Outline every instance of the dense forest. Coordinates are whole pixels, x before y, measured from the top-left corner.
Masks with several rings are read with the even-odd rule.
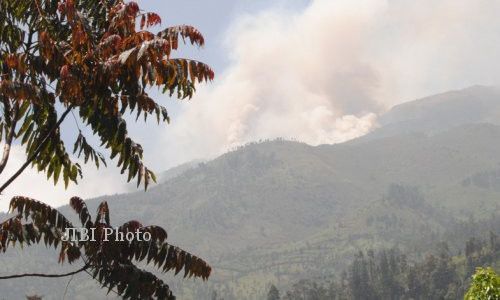
[[[498,268],[500,261],[500,238],[491,231],[488,239],[471,238],[457,255],[453,255],[450,248],[446,242],[439,243],[434,251],[426,256],[421,262],[410,262],[406,254],[396,248],[378,251],[370,250],[358,252],[350,265],[337,279],[329,281],[302,280],[296,283],[285,293],[281,299],[293,300],[304,299],[310,300],[335,299],[374,299],[462,299],[470,283],[470,277],[478,266],[494,266]],[[268,294],[268,299],[273,300],[280,299],[278,289],[272,284]]]

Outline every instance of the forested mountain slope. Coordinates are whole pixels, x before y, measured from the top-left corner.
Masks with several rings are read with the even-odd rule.
[[[285,285],[304,277],[328,276],[346,267],[356,251],[398,245],[402,250],[411,249],[418,256],[451,229],[471,220],[498,220],[500,207],[500,126],[487,122],[489,117],[476,118],[473,122],[458,114],[458,120],[442,130],[391,134],[360,139],[342,144],[313,147],[302,143],[279,140],[250,144],[212,160],[183,168],[146,192],[109,196],[88,200],[92,211],[103,199],[109,203],[112,223],[118,226],[126,220],[137,219],[144,223],[161,225],[168,230],[170,241],[207,259],[215,269],[208,285],[190,281],[174,283],[173,287],[180,299],[202,299],[210,297],[210,290],[215,288],[227,299],[259,299],[266,291],[270,281]],[[37,249],[23,252],[12,251],[0,257],[2,273],[37,272],[22,264],[23,260],[44,270],[47,260],[57,260],[57,253]],[[69,298],[103,297],[103,293],[94,283],[81,276],[69,286]],[[52,288],[62,284],[40,279],[28,289],[58,300],[62,292]],[[23,280],[0,282],[0,290],[15,298],[26,293]],[[448,239],[452,246],[462,247],[465,239],[478,232],[471,231]],[[410,114],[407,109],[398,108],[393,111],[390,124],[404,120]],[[411,107],[455,107],[451,100],[429,104],[414,102]],[[470,90],[465,90],[464,95],[458,91],[456,104],[467,103]],[[61,209],[67,216],[75,217],[67,206]],[[484,100],[485,105],[494,105],[498,102]],[[422,121],[433,115],[422,113]],[[492,118],[495,109],[488,109]],[[479,100],[484,91],[480,87]]]

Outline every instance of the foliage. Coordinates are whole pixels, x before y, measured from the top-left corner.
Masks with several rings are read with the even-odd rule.
[[[198,277],[205,280],[209,277],[211,270],[210,266],[203,260],[181,249],[166,242],[167,234],[163,228],[156,226],[144,226],[137,221],[130,221],[124,224],[106,238],[105,230],[111,228],[109,210],[106,202],[102,202],[99,206],[95,220],[93,221],[84,201],[74,196],[70,201],[70,205],[78,215],[83,227],[91,232],[95,230],[95,239],[82,239],[81,234],[77,233],[74,239],[67,240],[65,233],[69,228],[76,228],[60,212],[43,203],[24,197],[14,197],[10,204],[10,211],[17,214],[0,225],[0,251],[5,252],[8,247],[17,243],[21,245],[29,245],[42,243],[49,247],[60,248],[59,263],[66,261],[72,263],[81,259],[85,264],[85,270],[104,287],[108,289],[108,293],[112,290],[126,299],[148,299],[152,297],[159,299],[175,299],[168,285],[151,273],[138,268],[134,263],[143,262],[151,265],[164,272],[173,271],[177,274],[184,269],[184,277]],[[120,233],[126,234],[137,232],[142,234],[148,232],[151,236],[151,240],[147,241],[138,239],[124,240],[117,238]]]
[[[199,30],[187,25],[170,27],[155,33],[149,31],[151,27],[161,24],[161,18],[155,13],[142,11],[136,2],[120,0],[1,0],[0,5],[0,107],[4,113],[0,117],[0,140],[5,142],[3,156],[0,161],[0,174],[8,162],[11,146],[16,139],[26,148],[27,160],[0,188],[0,193],[30,165],[45,173],[56,184],[61,178],[66,186],[83,176],[81,166],[73,161],[61,137],[61,125],[69,113],[73,114],[79,128],[76,112],[80,121],[93,132],[108,151],[110,160],[116,158],[122,174],[128,172],[128,181],[137,178],[137,186],[143,184],[146,190],[151,181],[156,181],[155,174],[143,163],[143,148],[129,136],[124,115],[133,113],[147,121],[148,117],[154,116],[158,122],[169,122],[168,109],[149,97],[147,90],[153,86],[180,99],[192,98],[196,83],[211,81],[215,76],[210,67],[201,62],[172,56],[179,45],[179,40],[203,47],[204,39]],[[137,268],[134,263],[144,261],[165,272],[173,270],[177,273],[184,269],[184,277],[191,276],[207,279],[211,269],[203,260],[165,242],[167,236],[165,230],[157,226],[143,226],[137,221],[128,222],[118,228],[118,233],[139,232],[152,234],[151,242],[135,240],[131,242],[107,241],[102,239],[102,233],[110,228],[109,211],[106,201],[100,204],[96,220],[92,221],[85,203],[79,198],[71,198],[71,207],[78,213],[84,229],[96,231],[97,241],[74,242],[63,239],[64,230],[75,227],[56,210],[40,202],[25,197],[14,197],[9,208],[18,214],[0,225],[0,250],[5,251],[9,245],[43,243],[48,246],[60,247],[59,261],[71,263],[80,259],[85,262],[85,269],[104,286],[125,298],[140,299],[154,297],[160,299],[173,299],[171,288],[153,274]],[[106,157],[95,149],[80,130],[75,136],[73,154],[79,157],[83,156],[84,163],[106,164]]]
[[[279,300],[280,298],[279,291],[275,285],[271,285],[267,296],[267,300]]]
[[[476,237],[470,261],[473,271],[476,266],[489,265],[490,260],[477,249],[487,249],[482,241],[490,230],[497,232],[500,228],[497,205],[499,193],[491,190],[486,194],[480,189],[460,189],[460,180],[479,170],[488,169],[496,163],[494,159],[500,145],[497,130],[472,135],[465,130],[460,129],[438,137],[415,140],[410,135],[402,141],[398,138],[355,145],[312,147],[297,143],[275,141],[250,145],[182,173],[145,193],[108,196],[87,201],[90,210],[94,212],[100,201],[107,200],[113,212],[113,223],[121,224],[132,217],[168,228],[175,226],[175,242],[184,245],[196,253],[211,253],[210,263],[217,265],[216,277],[207,284],[184,280],[180,277],[167,281],[175,293],[189,299],[210,299],[211,289],[217,290],[218,299],[265,299],[272,281],[280,288],[281,296],[285,296],[289,284],[304,278],[311,278],[317,282],[322,278],[340,277],[341,270],[347,269],[356,249],[389,249],[396,244],[413,260],[409,263],[418,262],[439,240],[446,240],[452,254],[464,253],[464,246],[471,235]],[[92,287],[90,279],[71,282],[69,293],[100,300],[103,292]],[[59,287],[66,285],[66,280],[30,281],[37,285],[35,291],[49,297],[60,298]],[[29,248],[22,255],[38,254],[50,272],[58,272],[59,266],[52,266],[44,247]],[[11,259],[3,259],[4,273],[22,266],[22,256],[11,252],[6,254]],[[391,182],[401,183],[408,187],[397,204],[388,187]],[[377,175],[404,163],[410,156],[416,162],[396,175],[388,173],[383,179]],[[14,299],[24,293],[23,280],[16,280],[6,297]],[[409,207],[413,186],[424,196],[424,206]],[[366,149],[378,148],[376,156],[365,156]],[[465,280],[469,275],[459,268],[459,277]],[[433,162],[422,169],[418,166],[421,161]],[[463,155],[457,156],[446,155],[450,149]],[[70,217],[68,206],[59,210]],[[377,202],[378,195],[387,198],[386,202]],[[470,145],[469,135],[478,138]],[[450,189],[459,191],[459,195],[449,194]],[[456,174],[453,178],[440,176],[444,174]],[[368,225],[367,221],[372,215],[374,224]],[[351,208],[358,202],[362,208]],[[375,181],[365,174],[373,174]],[[340,184],[347,179],[349,185]],[[434,211],[427,211],[430,204]],[[305,242],[293,242],[299,238]],[[490,222],[482,223],[491,216]],[[444,159],[446,167],[440,164]],[[163,201],[166,194],[169,201]]]
[[[90,127],[105,148],[109,149],[111,159],[118,157],[117,164],[123,173],[128,171],[128,181],[136,177],[138,186],[142,181],[146,188],[155,177],[152,171],[143,164],[143,148],[128,135],[127,126],[123,115],[134,112],[139,117],[155,116],[158,122],[169,122],[169,117],[166,108],[148,96],[147,88],[155,86],[171,95],[175,94],[180,99],[190,98],[194,93],[196,83],[213,80],[214,72],[205,64],[194,60],[172,57],[173,51],[177,50],[180,39],[201,47],[205,40],[197,29],[186,25],[172,27],[160,30],[156,35],[147,29],[161,23],[158,14],[141,11],[136,2],[120,0],[92,0],[88,1],[72,0],[1,0],[0,7],[0,104],[4,113],[0,118],[0,135],[9,147],[13,139],[19,139],[25,147],[30,163],[56,182],[62,177],[66,186],[72,181],[76,183],[81,174],[81,165],[73,162],[61,138],[60,125],[70,111],[78,111],[81,122]],[[80,132],[77,137],[73,153],[85,153],[85,161],[104,162],[104,157],[90,146]],[[0,174],[9,157],[7,150],[0,165]],[[64,113],[58,114],[61,106],[65,109]]]
[[[472,283],[469,289],[466,294],[464,299],[469,300],[496,300],[500,299],[500,276],[491,268],[478,268],[475,273],[472,277]]]
[[[397,249],[382,250],[377,253],[371,250],[358,253],[345,272],[335,280],[325,282],[310,280],[302,280],[294,284],[283,298],[288,300],[309,299],[355,299],[374,299],[459,299],[466,293],[467,278],[471,274],[466,271],[470,262],[469,257],[475,257],[474,263],[476,266],[483,265],[498,265],[500,261],[500,255],[499,238],[491,232],[489,242],[483,242],[473,238],[466,244],[475,243],[475,251],[453,257],[450,253],[447,244],[443,243],[438,245],[435,253],[427,255],[423,261],[411,263],[406,255]],[[491,268],[484,269],[480,268],[474,277],[472,286],[464,299],[498,299],[499,285],[498,277]],[[483,296],[484,291],[488,291],[490,298]]]

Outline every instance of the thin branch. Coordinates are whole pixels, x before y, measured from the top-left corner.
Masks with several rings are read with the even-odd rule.
[[[81,268],[77,270],[68,273],[60,274],[54,274],[34,273],[19,274],[7,276],[0,276],[0,280],[17,278],[28,277],[39,277],[54,278],[58,278],[62,277],[71,276],[80,272],[84,271],[91,266],[87,265],[86,265]]]
[[[11,127],[9,132],[6,138],[6,141],[4,147],[3,154],[2,158],[0,162],[0,174],[2,173],[4,169],[7,164],[10,155],[11,145],[11,144],[13,140],[13,132],[15,127]]]
[[[48,23],[47,20],[40,7],[40,5],[38,1],[39,0],[35,0],[36,7],[40,16],[44,22],[45,21],[47,23]]]
[[[63,296],[63,300],[67,299],[66,298],[67,293],[68,289],[69,286],[72,280],[74,275],[71,275],[71,276],[66,286]]]
[[[78,130],[80,131],[78,132],[81,132],[80,125],[79,127],[78,120],[77,121],[76,117],[73,111],[71,111],[71,113],[72,115]]]
[[[8,134],[7,132],[2,158],[0,162],[0,175],[3,171],[6,166],[10,155],[11,146],[15,132],[19,110],[19,105],[16,101],[16,103],[14,107],[14,114],[13,114],[9,130]]]
[[[57,123],[50,130],[37,147],[34,152],[18,170],[0,187],[0,194],[27,168],[37,157],[43,148],[57,128],[59,128],[61,124],[64,120],[68,114],[74,107],[72,104],[66,110],[61,116]]]

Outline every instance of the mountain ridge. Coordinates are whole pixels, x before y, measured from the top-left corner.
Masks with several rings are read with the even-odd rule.
[[[396,105],[379,117],[378,121],[381,126],[372,132],[360,138],[362,140],[370,139],[414,132],[420,132],[432,134],[457,126],[469,123],[485,123],[500,124],[500,87],[494,86],[482,86],[476,85],[464,89],[449,91]]]
[[[367,137],[340,144],[314,146],[280,139],[246,145],[210,161],[184,165],[180,171],[144,192],[98,197],[87,201],[91,212],[95,210],[100,201],[107,201],[110,207],[112,224],[118,225],[130,219],[165,227],[169,234],[169,241],[208,260],[215,267],[210,286],[196,282],[173,281],[174,289],[181,299],[208,299],[210,289],[222,290],[227,299],[252,299],[264,292],[269,282],[290,283],[306,274],[312,276],[324,276],[342,269],[358,249],[398,246],[423,252],[437,236],[470,218],[483,219],[500,215],[500,179],[496,178],[500,171],[500,125],[481,121],[481,117],[436,131],[392,131],[387,134],[372,133]],[[83,281],[71,292],[86,295],[100,295],[98,291],[82,291],[82,286],[93,286],[91,281]],[[60,210],[71,219],[76,220],[76,215],[66,206]],[[49,289],[37,286],[41,293],[57,298]],[[402,116],[389,125],[405,120],[408,116]],[[23,289],[19,286],[12,293],[20,293]],[[496,108],[496,102],[488,102]],[[198,296],[205,293],[205,298]]]

